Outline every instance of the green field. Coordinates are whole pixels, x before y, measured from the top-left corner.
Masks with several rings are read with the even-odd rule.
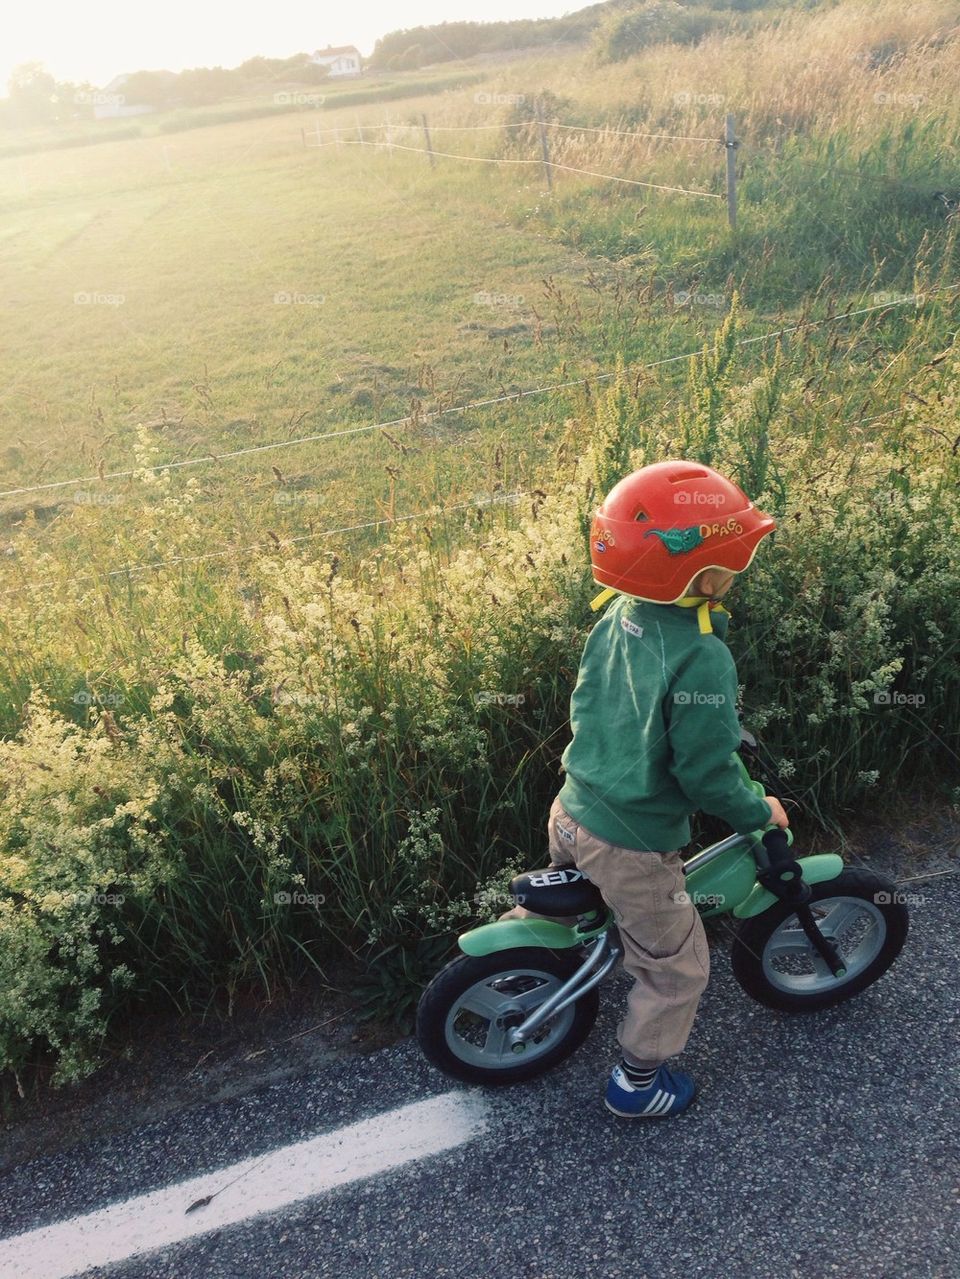
[[[738,584],[736,651],[748,710],[807,807],[810,833],[923,781],[941,803],[958,800],[957,351],[956,225],[936,191],[960,196],[957,7],[840,4],[683,47],[665,43],[611,66],[585,48],[390,76],[382,99],[224,122],[146,120],[141,136],[0,158],[3,382],[0,433],[0,1067],[52,1059],[62,1079],[89,1069],[105,1027],[138,1000],[183,1003],[248,982],[268,989],[344,952],[371,958],[371,1000],[411,991],[459,921],[477,914],[476,886],[535,856],[564,738],[567,696],[590,619],[583,531],[591,501],[631,465],[683,453],[728,469],[781,522],[774,552]],[[731,111],[739,140],[739,229],[726,222],[721,134]],[[422,148],[421,111],[440,157],[354,143],[386,123],[393,143]],[[326,898],[323,912],[275,902],[292,882]],[[575,169],[708,193],[697,198],[575,173]],[[540,147],[537,113],[549,123],[553,190],[539,163]],[[873,694],[894,688],[913,700],[880,712]],[[477,700],[492,688],[522,702]]]

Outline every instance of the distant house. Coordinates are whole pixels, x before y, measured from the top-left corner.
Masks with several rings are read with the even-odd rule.
[[[94,119],[111,119],[137,116],[156,111],[157,107],[149,103],[133,101],[124,89],[131,77],[128,73],[116,76],[101,90],[96,91],[92,94]],[[176,81],[175,73],[164,71],[149,73],[156,81],[171,84]]]
[[[343,46],[335,47],[331,46],[317,51],[311,57],[311,63],[329,68],[330,77],[348,76],[361,74],[362,68],[362,60],[359,50],[353,46]]]

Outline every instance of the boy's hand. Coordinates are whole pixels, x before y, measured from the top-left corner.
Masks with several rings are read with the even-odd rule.
[[[779,799],[770,795],[764,796],[770,808],[771,814],[770,821],[779,827],[786,828],[789,824],[789,819]]]

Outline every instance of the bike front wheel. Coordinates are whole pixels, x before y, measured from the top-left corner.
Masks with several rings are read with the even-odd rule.
[[[582,962],[582,953],[571,955],[538,948],[517,948],[479,957],[458,957],[445,966],[428,985],[419,1003],[415,1033],[424,1056],[446,1074],[466,1082],[499,1085],[521,1082],[549,1071],[575,1051],[588,1036],[599,1010],[599,994],[596,986],[547,1021],[533,1037],[517,1049],[508,1041],[509,1030],[524,1020],[574,974]]]
[[[811,945],[791,907],[783,902],[740,924],[732,949],[732,968],[737,981],[750,996],[767,1006],[786,1011],[814,1011],[835,1005],[859,993],[884,974],[900,953],[908,931],[908,913],[898,897],[895,885],[884,877],[862,869],[846,868],[837,878],[813,885],[809,904],[820,931],[834,944],[843,960],[845,975],[837,978]]]

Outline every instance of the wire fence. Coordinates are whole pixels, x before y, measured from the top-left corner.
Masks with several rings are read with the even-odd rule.
[[[387,147],[393,150],[423,154],[431,157],[497,165],[532,166],[543,167],[544,160],[529,158],[473,156],[440,151],[433,148],[409,146],[392,142],[377,143],[358,139],[346,139],[338,143],[334,141],[312,144],[316,147],[337,146],[351,146],[380,148]],[[563,164],[551,159],[548,163],[550,170],[558,170],[649,189],[723,201],[724,195],[691,188],[685,188],[627,178],[622,176],[601,173]]]
[[[365,433],[419,424],[440,418],[549,393],[581,387],[611,379],[617,375],[614,369],[580,378],[524,389],[445,408],[412,413],[381,422],[371,423],[221,452],[209,452],[201,456],[172,460],[154,465],[57,480],[0,491],[0,498],[18,496],[77,485],[203,465],[217,465],[226,460]],[[805,319],[790,325],[781,325],[762,334],[737,339],[736,346],[745,346],[775,339],[799,331],[885,310],[917,304],[913,295],[882,302],[817,319]],[[699,356],[702,349],[689,350],[634,366],[636,372],[645,372]]]
[[[554,129],[571,132],[600,134],[646,140],[665,140],[696,143],[722,144],[724,140],[719,134],[714,136],[656,133],[616,129],[609,126],[575,125],[535,118],[529,120],[479,125],[429,125],[430,132],[455,132],[464,133],[536,128]],[[382,122],[374,124],[349,126],[360,132],[384,131],[390,133],[406,130],[420,132],[424,126],[397,122]],[[302,131],[308,137],[318,138],[328,135],[335,135],[335,140],[349,130],[347,126]]]
[[[443,507],[428,508],[400,516],[387,516],[355,524],[316,531],[306,534],[267,540],[239,547],[233,546],[213,551],[172,557],[158,561],[130,564],[98,574],[85,574],[73,579],[74,582],[95,581],[117,577],[128,577],[132,574],[212,559],[243,556],[255,551],[300,543],[326,537],[349,534],[371,529],[429,519],[460,511],[498,505],[510,505],[531,494],[527,490],[509,493],[498,493],[487,497]],[[6,590],[0,593],[3,597],[26,594],[29,589],[37,587],[43,588],[54,584],[53,579],[32,579],[30,585]]]
[[[538,113],[530,119],[473,125],[429,124],[423,115],[419,124],[388,121],[363,125],[300,129],[304,147],[316,148],[355,145],[370,146],[380,150],[425,154],[433,167],[438,159],[542,169],[548,189],[552,189],[554,172],[564,172],[603,181],[680,196],[726,202],[729,227],[736,231],[738,170],[737,159],[742,140],[736,137],[733,115],[727,114],[723,131],[715,135],[674,134],[613,127],[609,125],[573,124],[547,119]],[[724,193],[644,179],[560,162],[551,155],[550,137],[558,134],[568,138],[575,135],[632,140],[721,147],[726,155]],[[539,135],[540,155],[535,157],[483,156],[434,149],[430,135],[437,133],[466,135],[482,133],[507,133],[521,129]],[[935,183],[915,182],[895,174],[881,174],[850,170],[827,164],[817,167],[823,174],[883,185],[941,200],[949,217],[960,215],[960,196],[932,190]],[[783,138],[781,134],[770,144],[751,147],[752,154],[782,155]],[[422,133],[425,145],[420,147],[395,141],[396,134]],[[367,133],[380,135],[376,140],[366,137]]]
[[[533,494],[529,489],[510,493],[499,492],[480,498],[447,506],[423,509],[401,516],[384,516],[354,524],[313,531],[306,534],[280,537],[271,534],[271,540],[188,555],[180,555],[157,561],[134,563],[100,573],[85,574],[72,580],[95,582],[188,563],[245,556],[257,550],[293,545],[333,536],[345,536],[363,531],[435,518],[460,511],[500,505],[511,505]],[[584,386],[616,377],[616,370],[582,378],[495,397],[421,415],[413,414],[387,422],[369,424],[341,432],[330,432],[270,443],[207,457],[186,459],[90,477],[61,481],[8,491],[3,496],[101,480],[121,478],[212,462],[356,433],[409,425],[450,413],[513,401],[527,396]],[[745,346],[782,337],[790,333],[913,303],[911,298],[856,309],[816,320],[806,320],[737,341],[736,346]],[[2,590],[0,597],[6,598],[57,585],[52,578],[35,578],[21,586]],[[700,354],[700,350],[683,352],[638,366],[637,373],[694,358]],[[858,419],[850,426],[864,426],[903,411],[900,405],[878,414]]]
[[[87,573],[74,578],[74,582],[97,581],[119,577],[128,578],[133,574],[190,563],[227,558],[238,558],[259,550],[282,547],[334,536],[342,536],[368,530],[427,520],[466,510],[515,505],[524,497],[534,497],[539,490],[520,490],[509,492],[499,492],[483,497],[443,507],[424,508],[401,516],[384,516],[354,524],[313,531],[307,534],[280,537],[273,535],[269,540],[194,554],[174,556],[160,561],[138,562],[100,573]],[[0,598],[23,595],[34,589],[44,589],[57,584],[53,578],[33,578],[25,585],[0,591]],[[898,405],[882,412],[857,419],[849,424],[851,428],[869,425],[903,412],[903,407]]]
[[[656,133],[599,126],[566,124],[541,118],[481,125],[429,125],[424,115],[419,125],[390,122],[354,126],[358,137],[346,137],[343,126],[300,132],[306,147],[355,146],[426,155],[433,166],[437,159],[508,166],[542,167],[550,186],[554,170],[687,197],[726,201],[731,228],[736,226],[736,151],[739,143],[734,134],[733,116],[727,115],[723,136]],[[548,140],[549,131],[652,141],[722,146],[726,153],[726,194],[648,181],[562,163],[551,157]],[[197,457],[180,458],[150,466],[107,472],[101,467],[96,474],[0,490],[1,499],[87,484],[197,466],[371,432],[400,428],[535,396],[588,386],[617,376],[613,370],[580,378],[534,387],[433,410],[419,410],[393,419],[220,452],[212,451]],[[536,128],[540,136],[541,156],[531,157],[470,155],[433,148],[431,132],[463,134]],[[500,496],[398,517],[392,516],[286,538],[282,542],[292,544],[385,526],[509,500]],[[914,296],[885,301],[816,320],[804,320],[751,337],[738,339],[737,346],[756,344],[819,325],[916,303]],[[110,578],[191,562],[242,555],[272,544],[267,542],[121,567],[99,576]],[[698,356],[699,348],[638,365],[638,372],[648,371]],[[394,141],[395,133],[423,132],[425,146],[414,146]],[[2,592],[6,596],[23,593],[27,587]],[[378,142],[364,137],[367,133],[384,135]],[[93,573],[78,580],[98,580]],[[860,422],[874,421],[884,414]]]
[[[300,131],[304,146],[315,149],[333,146],[369,146],[378,150],[399,151],[426,155],[432,167],[438,159],[509,166],[530,166],[542,168],[548,187],[552,187],[554,171],[559,171],[675,195],[726,201],[730,223],[733,228],[736,220],[735,167],[731,162],[739,144],[735,138],[732,116],[727,116],[723,135],[714,136],[655,133],[587,125],[579,126],[538,118],[528,120],[479,125],[431,125],[423,115],[419,125],[385,122],[369,125],[355,124],[356,137],[346,136],[350,129],[339,127]],[[726,192],[720,193],[602,172],[559,162],[551,157],[549,138],[551,130],[620,138],[664,141],[721,146],[727,151]],[[431,135],[438,132],[466,134],[517,129],[537,130],[541,154],[537,157],[484,156],[437,150],[432,144]],[[394,141],[395,132],[422,132],[425,145],[420,147]],[[381,133],[380,140],[367,139],[365,133]]]

